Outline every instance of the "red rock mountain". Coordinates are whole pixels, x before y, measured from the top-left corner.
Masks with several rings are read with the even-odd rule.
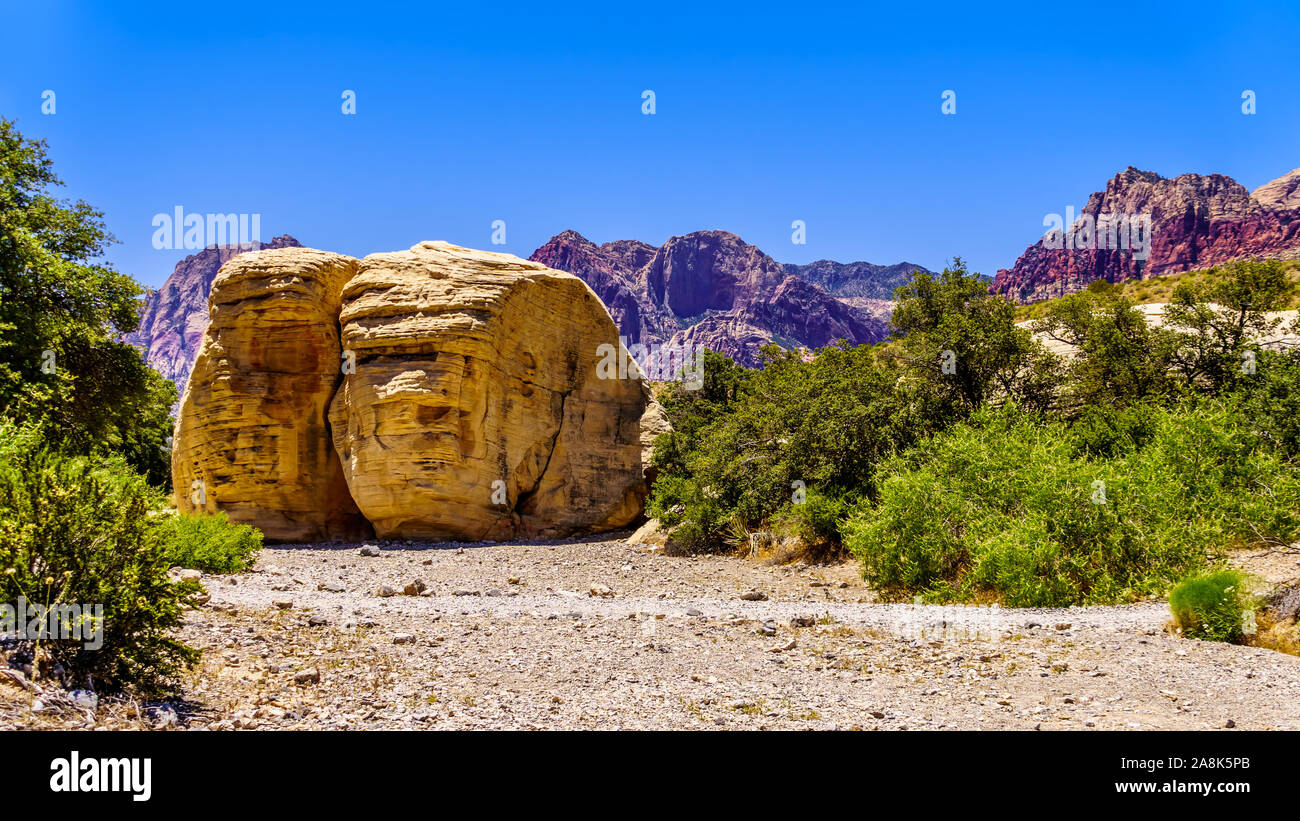
[[[1030,302],[1057,297],[1080,290],[1096,279],[1115,281],[1140,279],[1207,267],[1246,257],[1300,259],[1300,168],[1251,192],[1229,177],[1217,174],[1207,176],[1185,174],[1172,179],[1130,167],[1109,181],[1104,191],[1093,193],[1075,226],[1087,216],[1095,222],[1102,215],[1150,215],[1151,238],[1146,260],[1134,254],[1135,243],[1128,248],[1102,247],[1100,231],[1090,247],[1072,247],[1052,232],[1027,249],[1010,269],[998,270],[992,288],[1018,301]]]
[[[204,333],[209,323],[208,298],[212,283],[220,267],[231,258],[245,252],[270,248],[300,247],[300,243],[291,236],[283,235],[266,242],[209,247],[180,261],[161,289],[148,293],[138,329],[123,340],[140,348],[151,366],[176,384],[179,392],[183,392]]]
[[[575,274],[588,283],[604,302],[629,343],[703,346],[725,354],[750,367],[758,364],[760,347],[774,341],[785,346],[822,347],[843,339],[856,344],[875,342],[886,336],[885,321],[828,294],[823,288],[793,274],[757,248],[724,231],[703,231],[670,238],[660,249],[639,241],[617,241],[598,246],[573,231],[564,231],[539,248],[529,259]]]

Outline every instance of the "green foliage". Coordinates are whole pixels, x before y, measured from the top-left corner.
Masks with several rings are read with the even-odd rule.
[[[847,547],[863,564],[864,577],[886,595],[944,600],[998,600],[1015,607],[1119,602],[1165,592],[1174,581],[1204,566],[1212,556],[1226,548],[1300,538],[1300,470],[1284,461],[1255,433],[1235,402],[1184,402],[1170,410],[1146,407],[1152,429],[1116,447],[1117,436],[1096,448],[1096,421],[1088,431],[1072,431],[1065,423],[1037,418],[1014,407],[978,413],[969,424],[961,424],[884,463],[877,479],[879,503],[865,506],[845,525]]]
[[[1295,460],[1300,456],[1300,350],[1293,350],[1285,354],[1263,351],[1258,357],[1256,374],[1244,380],[1240,392],[1244,399],[1243,414],[1258,426],[1261,436],[1267,441],[1285,458]]]
[[[263,537],[260,531],[247,525],[231,523],[223,511],[216,514],[181,514],[173,516],[159,517],[159,527],[168,560],[173,566],[197,569],[206,573],[230,574],[240,572],[251,566],[262,546]]]
[[[1174,365],[1188,389],[1203,393],[1219,393],[1242,384],[1249,376],[1243,365],[1251,353],[1258,357],[1255,340],[1273,335],[1282,323],[1279,319],[1266,317],[1266,313],[1282,309],[1288,302],[1291,288],[1283,263],[1275,260],[1243,260],[1226,264],[1214,279],[1196,284],[1186,283],[1175,288],[1172,299],[1165,311],[1165,323],[1178,334],[1173,359]]]
[[[843,542],[841,526],[853,510],[854,504],[858,499],[855,493],[832,489],[828,492],[808,488],[804,503],[788,502],[771,517],[772,529],[780,535],[796,537],[803,546],[802,557],[806,560],[823,560],[833,558],[841,551]]]
[[[69,604],[103,605],[103,647],[86,650],[81,641],[46,641],[40,645],[50,661],[62,665],[76,683],[89,675],[99,689],[133,688],[146,694],[172,684],[179,671],[196,660],[198,653],[168,635],[180,624],[186,595],[196,588],[170,582],[166,574],[171,564],[151,509],[159,495],[119,459],[101,460],[63,454],[46,446],[37,428],[0,422],[0,577],[0,601],[15,605],[19,596],[40,605]]]
[[[1254,598],[1249,591],[1246,576],[1238,571],[1226,570],[1187,578],[1176,586],[1169,595],[1169,605],[1176,623],[1188,637],[1225,642],[1238,642],[1242,637],[1247,614],[1254,611]]]
[[[697,390],[688,390],[682,382],[671,382],[659,399],[673,430],[662,435],[656,442],[652,465],[662,471],[684,473],[687,454],[702,429],[712,420],[730,411],[752,376],[752,372],[722,354],[706,350],[701,358],[702,384]]]
[[[988,281],[970,272],[959,258],[936,277],[916,271],[895,293],[897,303],[891,322],[898,341],[887,349],[901,375],[900,390],[914,403],[919,404],[935,430],[964,417],[988,401],[1010,399],[1027,408],[1041,409],[1050,406],[1056,386],[1057,359],[1034,340],[1029,330],[1015,325],[1014,306],[1002,296],[988,292]]]
[[[793,497],[799,481],[808,489],[869,487],[876,461],[915,438],[915,431],[930,424],[894,390],[896,375],[877,359],[876,350],[868,346],[825,348],[809,361],[797,353],[767,347],[763,370],[748,373],[724,408],[712,411],[689,440],[681,431],[656,443],[656,463],[667,466],[657,481],[649,505],[649,512],[670,524],[685,523],[674,538],[695,550],[723,549],[736,529],[755,529]]]
[[[1076,348],[1076,354],[1069,364],[1059,406],[1068,415],[1090,406],[1126,405],[1153,399],[1166,399],[1176,395],[1176,383],[1170,371],[1176,344],[1173,333],[1149,326],[1140,310],[1109,283],[1100,281],[1092,283],[1087,291],[1073,294],[1052,302],[1045,317],[1034,324],[1034,330]]]
[[[24,139],[11,122],[0,118],[0,411],[17,421],[48,422],[47,430],[66,447],[83,454],[118,453],[156,484],[165,484],[169,477],[166,441],[172,429],[168,411],[177,396],[173,385],[146,365],[138,351],[118,339],[137,327],[142,288],[129,277],[98,261],[113,239],[105,229],[102,213],[83,202],[67,203],[52,198],[50,189],[61,184],[46,153],[45,142]]]
[[[1141,448],[1151,439],[1155,432],[1155,421],[1149,407],[1140,405],[1123,407],[1107,404],[1086,406],[1070,427],[1070,433],[1073,443],[1072,456],[1090,458],[1109,458],[1132,452]]]

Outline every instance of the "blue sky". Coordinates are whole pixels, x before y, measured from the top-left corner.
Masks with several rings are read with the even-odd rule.
[[[47,139],[66,193],[102,208],[119,241],[109,259],[147,285],[160,285],[184,251],[154,250],[152,217],[180,205],[188,212],[259,213],[263,239],[286,232],[312,246],[359,256],[437,238],[490,249],[493,220],[506,220],[505,250],[525,257],[553,234],[572,227],[596,242],[632,237],[658,244],[673,235],[717,227],[735,232],[781,261],[912,261],[935,269],[956,254],[991,276],[1041,235],[1043,215],[1084,205],[1088,195],[1129,164],[1170,176],[1187,172],[1228,174],[1251,189],[1300,165],[1300,95],[1294,63],[1300,32],[1300,4],[1261,6],[1190,2],[1139,9],[1127,3],[991,5],[639,4],[630,10],[574,2],[549,11],[530,4],[287,4],[65,3],[5,3],[0,38],[0,111],[29,136]],[[340,113],[345,88],[357,92],[357,114]],[[807,224],[807,245],[791,243],[791,222]],[[41,114],[42,91],[56,91],[56,114]],[[956,115],[941,114],[942,92],[956,91]],[[642,115],[642,90],[656,92],[656,114]],[[1245,89],[1256,92],[1257,114],[1240,113]]]

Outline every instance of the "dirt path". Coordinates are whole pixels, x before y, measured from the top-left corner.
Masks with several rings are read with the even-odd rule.
[[[216,728],[462,728],[1085,729],[1300,728],[1300,658],[1253,648],[1182,640],[1162,632],[1168,610],[1162,601],[1119,607],[1035,610],[929,607],[874,603],[852,565],[776,568],[732,557],[669,558],[615,541],[562,544],[441,547],[384,544],[377,556],[359,556],[359,546],[268,548],[250,574],[204,578],[212,600],[188,618],[183,638],[206,651],[201,666],[186,684],[191,711],[182,711],[179,725]],[[400,592],[418,580],[426,588],[417,596]],[[136,722],[169,723],[155,714]],[[375,595],[385,584],[398,595]],[[131,723],[130,715],[100,721]]]

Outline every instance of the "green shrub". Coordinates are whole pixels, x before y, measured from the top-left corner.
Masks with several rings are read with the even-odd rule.
[[[791,500],[796,481],[808,489],[861,488],[867,485],[880,458],[913,439],[930,422],[895,391],[896,375],[879,361],[877,351],[870,346],[846,347],[825,347],[811,360],[772,347],[765,349],[765,366],[742,381],[731,381],[728,401],[711,403],[708,417],[693,414],[686,418],[694,433],[681,429],[656,441],[655,464],[662,467],[649,503],[650,514],[688,526],[683,532],[694,550],[720,550],[733,545],[737,529],[764,529],[768,519]]]
[[[197,569],[206,573],[228,574],[240,572],[251,566],[262,546],[262,533],[249,525],[230,523],[224,511],[213,514],[182,514],[160,518],[158,524],[168,560],[175,566]]]
[[[803,545],[802,559],[814,561],[829,560],[841,554],[843,547],[841,524],[851,512],[857,499],[856,494],[833,488],[828,492],[808,487],[803,503],[789,502],[771,517],[771,528],[780,535],[796,537]]]
[[[1238,642],[1243,636],[1243,630],[1249,614],[1254,611],[1254,600],[1247,587],[1248,581],[1245,575],[1238,571],[1226,570],[1187,578],[1175,587],[1169,597],[1169,605],[1177,624],[1187,637],[1226,642]]]
[[[1228,548],[1300,538],[1300,471],[1264,445],[1236,404],[1227,400],[1180,404],[1171,409],[1143,408],[1153,425],[1149,442],[1112,456],[1092,458],[1078,447],[1078,437],[1063,422],[1043,420],[1012,407],[977,413],[970,423],[959,425],[884,463],[877,478],[878,504],[862,506],[845,526],[846,546],[862,563],[864,577],[885,595],[900,598],[922,595],[933,600],[999,600],[1010,606],[1052,606],[1129,601],[1166,592],[1171,585]]]
[[[120,459],[97,463],[83,457],[65,455],[45,447],[36,429],[0,423],[0,602],[16,606],[19,596],[38,605],[71,604],[103,607],[103,644],[99,649],[87,649],[81,640],[51,640],[40,642],[36,670],[46,672],[61,664],[71,681],[80,684],[89,676],[98,689],[133,689],[149,694],[171,685],[182,668],[193,664],[199,654],[169,635],[180,624],[186,597],[196,586],[170,582],[166,574],[171,565],[150,510],[158,495]]]
[[[682,550],[693,553],[713,552],[724,548],[733,523],[734,516],[714,498],[702,492],[692,479],[672,474],[659,477],[647,507],[649,515],[659,519],[667,526],[673,527],[673,541]]]
[[[1258,354],[1256,373],[1243,380],[1241,393],[1244,398],[1243,413],[1258,426],[1261,436],[1273,446],[1280,455],[1292,459],[1300,458],[1300,350],[1293,350],[1285,354],[1263,351]]]

